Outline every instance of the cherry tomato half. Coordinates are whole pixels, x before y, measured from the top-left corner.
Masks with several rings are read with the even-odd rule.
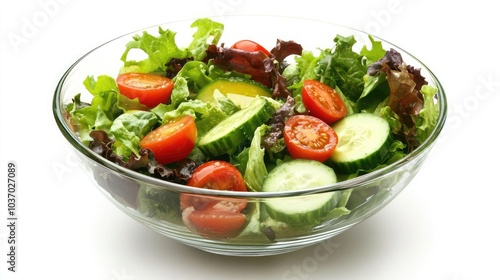
[[[226,237],[231,236],[236,233],[242,227],[246,221],[246,216],[240,212],[247,206],[247,199],[231,198],[224,198],[204,195],[180,194],[180,206],[183,213],[183,220],[186,226],[203,235],[218,237]],[[188,180],[187,185],[195,187],[221,190],[236,191],[247,191],[245,183],[241,174],[236,167],[225,161],[209,161],[199,166],[193,173],[192,177]]]
[[[188,180],[187,185],[203,188],[222,190],[241,191],[246,191],[247,189],[242,176],[238,169],[231,164],[225,161],[214,160],[205,163],[201,165],[193,172],[192,177]]]
[[[347,107],[338,93],[331,87],[317,80],[306,80],[303,82],[302,95],[302,100],[304,105],[311,115],[316,117],[322,120],[328,124],[331,124],[341,119],[347,115]]]
[[[159,163],[164,164],[175,162],[180,160],[186,158],[193,149],[195,145],[197,137],[197,130],[194,118],[188,114],[169,121],[147,134],[140,142],[141,147],[151,150]]]
[[[215,160],[204,163],[195,169],[191,177],[187,182],[187,185],[200,188],[233,191],[247,191],[247,187],[241,174],[238,169],[231,164],[224,161]],[[246,207],[247,200],[243,199],[238,199],[220,198],[202,195],[181,194],[180,201],[181,209],[184,210],[189,207],[193,206],[197,210],[202,210],[208,208],[214,208],[222,211],[231,212],[239,212]]]
[[[144,73],[124,73],[126,74],[121,74],[117,77],[116,82],[121,94],[131,99],[139,98],[138,99],[140,103],[149,107],[152,108],[159,104],[167,102],[172,92],[174,84],[169,78],[157,75]]]
[[[231,46],[231,48],[247,51],[249,52],[260,51],[267,55],[267,56],[271,56],[270,52],[262,46],[259,44],[253,41],[249,40],[241,40],[239,41],[238,41]]]
[[[325,122],[313,116],[307,115],[294,115],[285,121],[284,135],[285,143],[290,155],[294,158],[299,158],[316,160],[322,162],[326,160],[330,157],[338,143],[338,138],[334,130]]]
[[[201,235],[213,238],[227,238],[236,236],[240,231],[246,220],[246,216],[241,213],[225,212],[213,210],[214,209],[195,210],[194,207],[189,207],[182,212],[182,220],[187,227]]]
[[[211,209],[206,210],[196,210],[191,212],[188,216],[189,221],[194,229],[199,233],[205,235],[217,237],[229,237],[237,234],[238,231],[246,221],[246,217],[243,213],[222,212],[214,211]]]

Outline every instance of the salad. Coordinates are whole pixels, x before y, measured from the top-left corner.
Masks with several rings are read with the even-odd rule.
[[[67,120],[82,142],[98,154],[123,167],[164,180],[199,188],[247,192],[274,192],[313,188],[351,179],[391,164],[407,155],[428,137],[436,124],[439,112],[435,99],[437,89],[429,85],[418,69],[405,63],[400,53],[393,49],[385,50],[381,43],[368,36],[372,46],[364,46],[358,53],[353,47],[356,42],[354,36],[336,35],[330,48],[305,50],[298,41],[277,39],[273,49],[266,49],[261,44],[244,38],[236,42],[221,42],[224,24],[202,17],[192,23],[193,33],[189,46],[179,46],[175,39],[176,31],[159,28],[157,35],[145,33],[134,35],[121,54],[122,66],[116,75],[89,76],[82,82],[93,98],[89,101],[82,100],[80,92],[65,107]],[[273,200],[262,202],[188,194],[178,194],[150,187],[141,186],[136,197],[127,200],[142,214],[186,226],[195,233],[215,238],[243,238],[252,235],[272,241],[279,237],[310,230],[324,222],[342,218],[374,194],[374,190],[347,191],[309,195],[299,199]],[[145,56],[137,60],[131,53],[141,51]]]

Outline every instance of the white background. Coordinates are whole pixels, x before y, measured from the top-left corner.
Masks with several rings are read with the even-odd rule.
[[[97,280],[170,279],[432,279],[440,280],[500,279],[500,185],[498,181],[500,150],[498,115],[500,87],[498,30],[499,16],[491,1],[376,0],[364,1],[247,1],[239,0],[175,1],[31,0],[27,1],[2,1],[0,5],[0,114],[0,175],[1,179],[0,279],[93,279]],[[228,14],[265,14],[297,16],[331,21],[371,32],[405,49],[419,58],[437,75],[446,90],[449,104],[448,122],[440,140],[415,179],[392,203],[371,219],[328,241],[333,245],[326,258],[316,259],[316,245],[290,254],[259,258],[241,258],[213,255],[179,244],[148,229],[120,212],[106,200],[75,165],[67,145],[56,127],[51,110],[52,95],[59,78],[74,61],[91,49],[115,37],[145,27],[179,19]],[[17,273],[7,272],[7,265],[6,174],[9,160],[18,164],[17,209]],[[262,32],[272,32],[272,27],[264,27]]]

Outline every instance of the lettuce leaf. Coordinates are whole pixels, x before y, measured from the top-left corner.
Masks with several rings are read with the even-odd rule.
[[[96,130],[89,133],[92,140],[89,144],[89,148],[94,152],[99,155],[126,168],[143,173],[148,174],[153,177],[168,181],[185,184],[199,164],[189,158],[180,161],[173,167],[168,167],[158,163],[154,158],[154,156],[151,150],[140,148],[138,155],[131,154],[131,156],[127,159],[117,155],[112,149],[114,140],[110,138],[106,132],[102,130]]]
[[[423,109],[424,102],[423,101],[422,94],[415,88],[416,84],[407,70],[403,65],[399,71],[395,70],[391,70],[388,76],[388,82],[390,90],[389,105],[392,111],[396,113],[403,125],[399,135],[403,137],[411,150],[420,144],[416,138],[416,124],[419,112]]]
[[[304,80],[309,79],[319,79],[316,71],[316,67],[322,55],[316,57],[312,51],[303,51],[301,56],[295,56],[295,63],[287,67],[283,72],[283,76],[288,80],[289,86],[288,88],[292,95],[295,101],[295,110],[299,113],[306,113],[307,110],[303,104],[302,99],[301,92]]]
[[[416,132],[420,130],[429,132],[429,128],[418,128],[418,126],[427,126],[427,121],[423,121],[420,113],[426,106],[422,90],[423,89],[428,91],[427,82],[418,69],[406,64],[403,60],[401,54],[393,49],[389,49],[382,58],[368,67],[368,75],[375,77],[380,76],[386,76],[387,82],[389,89],[389,96],[386,104],[397,117],[398,122],[401,124],[398,128],[399,130],[392,132],[401,140],[408,145],[408,152],[419,146],[425,137],[426,133]],[[436,92],[432,90],[427,98],[430,108],[424,112],[423,118],[428,118],[432,122],[431,118],[437,114],[435,106],[433,106],[433,96]],[[417,133],[422,134],[417,137]]]
[[[153,113],[148,111],[134,110],[132,111],[127,111],[116,118],[113,122],[109,130],[110,134],[114,137],[113,149],[117,155],[127,159],[132,153],[139,156],[140,144],[141,139],[158,124],[158,117]]]
[[[227,115],[231,115],[237,112],[238,111],[242,109],[237,105],[229,98],[225,95],[221,93],[218,89],[214,89],[213,96],[221,110]]]
[[[374,40],[374,39],[371,35],[367,35],[372,45],[372,49],[370,50],[369,51],[366,45],[361,49],[360,54],[366,58],[365,64],[368,66],[375,62],[379,60],[385,55],[386,51],[383,47],[382,43],[383,42]]]
[[[180,78],[184,78],[186,80],[188,88],[191,92],[198,92],[202,88],[213,81],[215,79],[210,76],[210,70],[208,65],[203,62],[197,61],[190,61],[185,64],[177,74],[173,81]]]
[[[176,32],[169,30],[164,30],[159,26],[158,36],[154,36],[145,31],[140,35],[134,35],[133,40],[126,44],[126,48],[120,59],[125,63],[119,73],[136,72],[144,73],[159,72],[166,72],[166,63],[173,58],[185,58],[188,54],[187,49],[180,49],[175,42],[175,38]],[[134,49],[141,49],[148,57],[138,61],[134,59],[129,59],[129,52]]]
[[[118,107],[118,98],[117,96],[119,91],[115,81],[112,77],[106,75],[102,75],[97,77],[96,81],[92,76],[88,76],[83,83],[88,91],[94,96],[91,102],[91,107],[100,107],[105,116],[110,120],[112,120],[124,111]]]
[[[186,100],[178,104],[178,106],[172,106],[172,104],[160,104],[151,110],[157,117],[161,119],[161,123],[164,123],[172,119],[182,115],[190,115],[194,117],[197,128],[198,139],[208,132],[208,131],[228,116],[228,114],[222,110],[220,106],[216,106],[196,99],[186,99]]]
[[[203,60],[206,56],[206,52],[208,45],[212,44],[217,45],[222,35],[224,29],[224,25],[220,23],[211,20],[207,18],[201,18],[192,23],[191,27],[197,29],[193,36],[193,40],[189,46],[188,49],[193,59],[199,61]]]
[[[261,191],[262,189],[263,183],[268,174],[264,158],[265,154],[265,149],[261,147],[261,141],[262,137],[266,132],[270,128],[266,125],[263,125],[256,129],[248,152],[248,162],[247,162],[244,174],[244,179],[246,183],[250,190],[255,191]]]
[[[150,73],[155,72],[166,73],[168,63],[173,59],[183,60],[188,59],[193,60],[202,60],[206,55],[206,50],[209,44],[217,44],[223,32],[223,24],[215,22],[207,18],[201,18],[192,23],[191,27],[198,29],[193,35],[193,40],[187,48],[182,48],[178,46],[175,40],[176,32],[169,29],[165,30],[160,27],[158,29],[158,35],[154,36],[145,31],[140,35],[136,35],[132,37],[133,40],[126,44],[126,48],[121,58],[124,64],[120,71],[121,73],[132,72]],[[129,58],[130,51],[134,49],[141,50],[147,57],[137,61],[136,58]]]
[[[88,76],[83,83],[89,93],[93,95],[91,103],[85,103],[80,100],[82,94],[77,94],[74,98],[72,103],[68,104],[66,109],[71,123],[80,136],[83,142],[88,144],[92,139],[88,134],[93,130],[102,130],[109,131],[114,120],[125,111],[132,110],[143,110],[147,107],[139,103],[137,99],[132,100],[120,94],[114,78],[107,75],[101,75],[96,78]]]
[[[386,75],[382,72],[377,75],[373,76],[369,75],[365,75],[364,78],[365,83],[363,91],[356,103],[358,109],[361,110],[372,111],[376,107],[388,97],[390,92],[388,84]]]
[[[83,83],[88,91],[93,95],[91,103],[85,103],[80,100],[82,94],[77,94],[74,98],[72,103],[68,104],[66,108],[71,123],[75,130],[79,133],[81,138],[84,143],[88,144],[92,139],[89,135],[90,132],[95,129],[102,129],[106,130],[110,128],[113,120],[124,111],[118,107],[118,89],[113,78],[104,75],[98,77],[96,81],[92,76],[88,76]]]
[[[179,194],[169,191],[146,185],[142,185],[139,190],[137,197],[137,211],[145,216],[177,224],[182,224],[182,213],[180,203]]]
[[[268,122],[269,129],[267,129],[265,133],[262,137],[262,146],[269,152],[270,156],[274,156],[274,154],[282,152],[286,147],[284,140],[284,133],[285,121],[294,114],[295,103],[295,99],[289,96],[282,105],[276,109],[276,111]]]
[[[389,90],[386,76],[384,72],[380,72],[376,75],[365,74],[363,78],[364,82],[363,90],[359,98],[356,102],[358,110],[372,111],[389,96]],[[380,60],[385,56],[386,52],[382,45],[382,42],[374,40],[372,36],[368,36],[373,48],[370,51],[365,44],[359,54],[365,57],[365,65],[369,66],[374,63]]]
[[[332,87],[338,86],[345,95],[350,99],[354,101],[357,100],[362,93],[364,86],[364,82],[363,78],[366,73],[367,69],[363,61],[364,57],[358,53],[354,52],[352,48],[356,42],[353,35],[345,37],[340,35],[338,35],[333,39],[336,44],[334,50],[327,49],[323,51],[323,57],[318,61],[317,72],[321,82],[325,83]]]
[[[175,108],[179,106],[182,102],[186,101],[190,97],[190,93],[188,85],[188,81],[182,77],[178,76],[175,80],[174,78],[174,86],[171,95],[170,99],[171,101],[169,105],[170,107]]]
[[[384,102],[379,104],[379,106],[375,109],[374,113],[382,117],[388,122],[391,129],[392,134],[398,135],[400,131],[401,131],[403,126],[400,120],[399,121],[399,116],[394,112],[391,109],[387,104],[388,104],[388,99]]]
[[[416,122],[416,136],[417,140],[421,143],[429,136],[436,125],[439,114],[439,107],[435,99],[438,89],[434,87],[427,85],[423,85],[420,91],[423,95],[424,99],[424,105],[423,109],[419,112],[417,121]]]

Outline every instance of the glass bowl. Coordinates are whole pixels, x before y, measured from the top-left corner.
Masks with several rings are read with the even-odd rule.
[[[334,184],[305,190],[274,192],[236,192],[194,188],[154,178],[122,167],[96,154],[84,144],[73,130],[66,117],[64,108],[78,92],[82,94],[81,100],[90,101],[91,95],[87,93],[82,81],[88,76],[98,76],[104,74],[116,76],[123,63],[120,59],[126,44],[135,35],[146,31],[155,35],[159,26],[153,26],[114,39],[92,50],[79,59],[65,72],[57,86],[53,100],[53,111],[56,122],[62,134],[74,150],[81,166],[89,176],[91,182],[119,209],[137,221],[170,238],[205,251],[223,255],[244,256],[260,256],[280,254],[297,250],[332,237],[369,218],[387,205],[405,188],[418,172],[432,148],[445,123],[446,113],[446,99],[444,91],[438,80],[426,66],[411,54],[384,40],[374,37],[382,42],[385,49],[393,48],[401,53],[406,63],[420,69],[429,84],[438,89],[436,99],[440,112],[435,128],[424,142],[405,157],[385,167],[361,176]],[[357,41],[355,48],[360,49],[364,44],[369,46],[368,34],[348,27],[307,19],[266,16],[225,16],[211,18],[224,24],[224,32],[220,42],[234,42],[241,39],[249,39],[264,43],[274,44],[277,38],[298,42],[307,50],[332,47],[333,39],[338,34],[345,36],[354,35]],[[205,196],[217,196],[223,198],[245,198],[248,202],[246,210],[248,217],[246,228],[238,235],[220,237],[194,232],[184,225],[179,207],[179,197],[180,193]],[[287,200],[291,204],[308,197],[333,194],[344,201],[344,212],[334,213],[313,226],[263,225],[259,212],[263,204],[278,200]],[[163,28],[177,32],[176,40],[179,46],[188,45],[192,32],[190,25],[194,20],[185,20],[159,25]],[[260,22],[260,28],[244,22]]]

